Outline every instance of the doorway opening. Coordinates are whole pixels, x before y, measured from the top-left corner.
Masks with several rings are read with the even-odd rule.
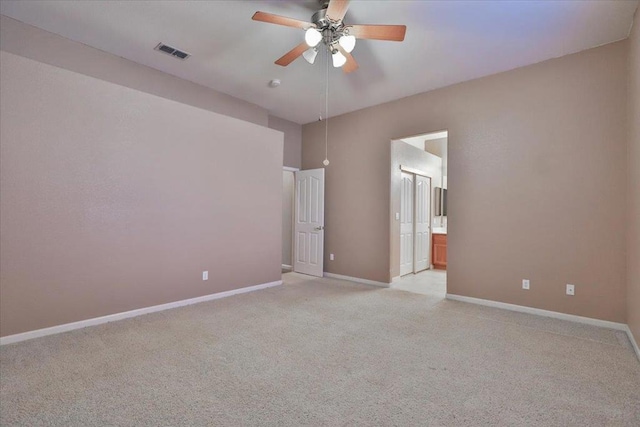
[[[295,184],[295,174],[296,168],[283,167],[283,179],[282,214],[282,273],[284,274],[293,271],[293,244],[294,210]]]
[[[324,184],[325,172],[324,168],[316,169],[300,170],[296,168],[283,167],[282,227],[282,275],[293,272],[311,276],[324,277]]]
[[[391,140],[391,158],[390,255],[391,267],[390,276],[392,288],[441,297],[446,297],[447,241],[447,186],[448,133],[446,130]]]
[[[324,277],[324,196],[325,168],[296,171],[295,176],[295,189],[294,202],[295,212],[293,228],[294,236],[294,243],[293,248],[294,252],[293,267],[293,272],[319,277]]]

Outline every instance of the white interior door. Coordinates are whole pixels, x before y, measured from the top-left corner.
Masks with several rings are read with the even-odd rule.
[[[414,210],[413,206],[414,196],[414,175],[402,172],[400,219],[400,276],[405,275],[413,272],[414,268],[414,224],[413,220]]]
[[[323,277],[323,262],[324,250],[323,246],[324,236],[324,169],[313,169],[296,172],[295,220],[294,231],[294,271],[319,277]]]
[[[416,273],[427,269],[430,264],[430,206],[431,180],[427,177],[416,175],[415,180],[415,217],[414,215],[415,231],[414,264],[414,272]]]

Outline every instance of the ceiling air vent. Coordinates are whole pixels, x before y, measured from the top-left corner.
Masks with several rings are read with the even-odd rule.
[[[161,43],[159,43],[154,49],[160,51],[177,58],[183,60],[187,59],[190,55],[190,54],[165,44]]]

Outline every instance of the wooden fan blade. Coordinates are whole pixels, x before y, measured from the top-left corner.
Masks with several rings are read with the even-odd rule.
[[[341,53],[345,56],[347,60],[345,64],[344,64],[342,68],[344,73],[349,73],[354,71],[359,68],[359,66],[351,54],[345,50],[338,44],[337,43],[337,47]]]
[[[353,25],[348,27],[349,29],[349,34],[354,36],[359,39],[368,39],[394,41],[404,41],[406,30],[406,25]]]
[[[307,42],[302,42],[297,46],[276,61],[275,60],[275,64],[282,66],[286,66],[288,65],[300,56],[301,56],[303,52],[310,48],[306,43]]]
[[[349,6],[349,0],[330,0],[327,10],[326,14],[331,20],[335,21],[339,21],[343,19],[346,13]]]
[[[272,14],[258,11],[253,15],[252,19],[258,21],[280,25],[297,28],[306,29],[313,27],[315,28],[317,26],[315,24],[287,17]]]

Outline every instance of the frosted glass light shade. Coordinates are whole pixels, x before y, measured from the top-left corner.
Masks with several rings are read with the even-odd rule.
[[[339,43],[342,48],[348,53],[352,52],[355,47],[356,43],[356,39],[355,36],[351,35],[344,35],[339,39]]]
[[[309,48],[302,54],[303,58],[310,64],[314,64],[316,58],[319,51],[315,48]]]
[[[322,39],[322,35],[319,31],[314,28],[310,28],[306,30],[305,35],[305,42],[306,42],[308,46],[313,47],[317,46],[318,44]]]
[[[333,53],[332,58],[333,66],[336,68],[342,67],[346,62],[346,57],[339,51],[335,51],[337,52]]]

